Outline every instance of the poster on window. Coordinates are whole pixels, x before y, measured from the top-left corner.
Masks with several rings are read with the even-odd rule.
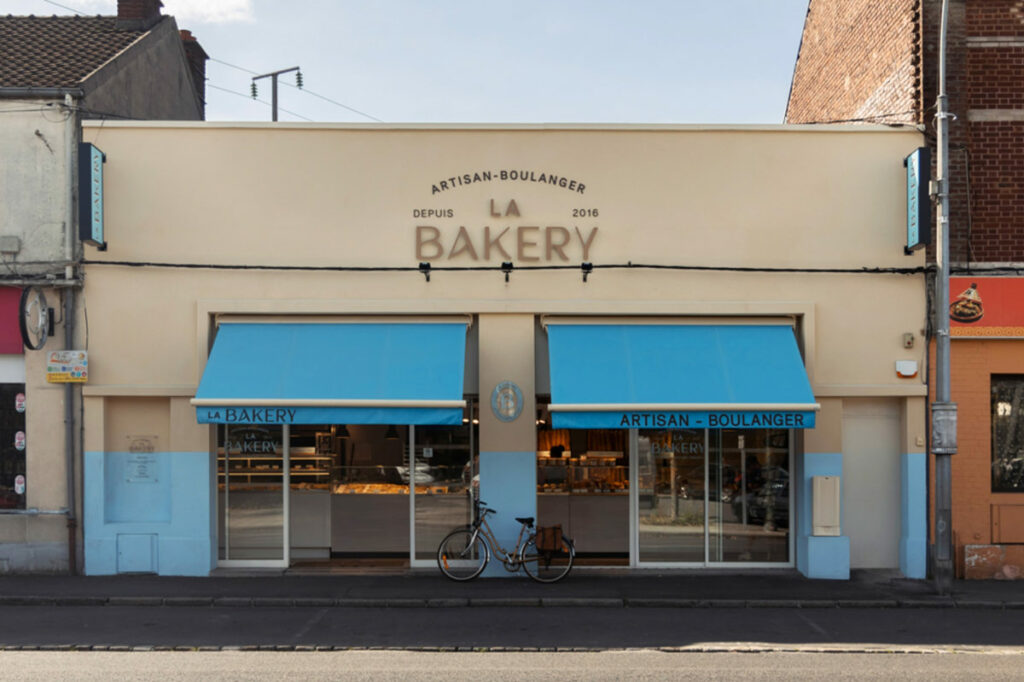
[[[954,337],[1024,337],[1024,278],[998,277],[952,277],[950,281],[950,300],[949,304],[950,334]]]
[[[0,509],[25,509],[26,495],[26,455],[27,447],[25,401],[25,384],[0,384]]]

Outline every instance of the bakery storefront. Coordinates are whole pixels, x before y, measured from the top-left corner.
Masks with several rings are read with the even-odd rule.
[[[804,127],[377,126],[117,123],[104,126],[98,144],[106,155],[107,252],[87,252],[85,295],[90,317],[90,383],[85,393],[84,530],[86,572],[203,575],[220,566],[315,568],[337,564],[431,567],[442,536],[471,520],[474,497],[499,511],[491,524],[504,544],[515,542],[517,515],[559,525],[573,538],[581,567],[793,567],[810,577],[845,578],[852,567],[893,568],[918,578],[926,557],[923,344],[925,297],[922,255],[903,253],[905,206],[902,159],[921,142],[914,129]],[[85,125],[86,140],[102,129]]]

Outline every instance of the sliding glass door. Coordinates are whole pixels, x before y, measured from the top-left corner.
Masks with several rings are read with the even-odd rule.
[[[218,486],[219,564],[226,566],[279,567],[288,565],[288,546],[289,454],[289,427],[285,425],[232,425],[218,426]]]
[[[634,440],[636,493],[633,497],[634,520],[633,565],[648,565],[784,564],[792,562],[790,534],[790,432],[786,430],[638,430]]]

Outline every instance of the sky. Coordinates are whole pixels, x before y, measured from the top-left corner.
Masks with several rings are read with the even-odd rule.
[[[279,121],[426,123],[782,123],[808,0],[264,0],[164,0],[163,12],[194,34],[211,58],[207,67],[207,120],[270,121],[270,79],[259,80],[259,102],[250,97],[251,76],[301,66],[305,90],[297,90],[293,72],[279,77]],[[116,0],[0,0],[0,12],[7,14],[116,14]]]

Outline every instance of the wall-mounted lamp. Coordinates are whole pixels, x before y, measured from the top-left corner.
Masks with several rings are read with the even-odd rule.
[[[589,262],[583,262],[581,265],[582,274],[583,282],[587,282],[588,276],[593,270],[593,264]]]
[[[512,262],[503,262],[501,265],[501,269],[505,276],[505,283],[509,282],[509,277],[511,272],[513,271],[514,267]]]
[[[336,437],[340,439],[349,439],[350,435],[347,429],[346,425],[343,424],[339,426],[336,432]]]
[[[420,262],[419,265],[419,270],[425,277],[427,282],[430,282],[431,264],[428,262]]]

